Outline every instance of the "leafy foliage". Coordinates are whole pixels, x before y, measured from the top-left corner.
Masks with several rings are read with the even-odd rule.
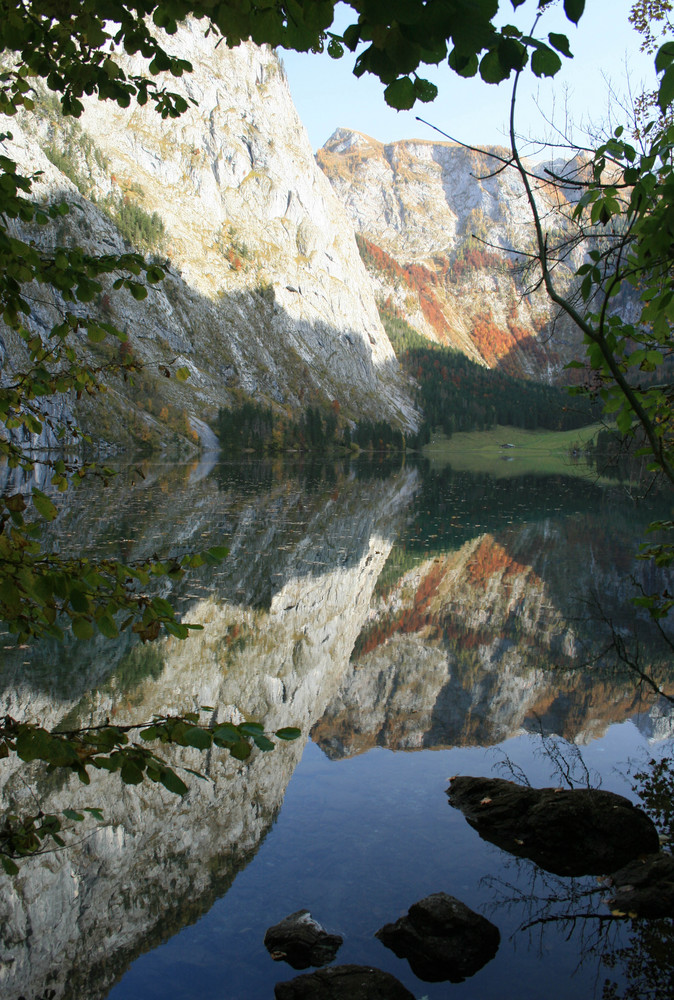
[[[76,774],[84,785],[90,784],[89,768],[118,773],[123,784],[136,785],[146,779],[163,785],[169,792],[183,796],[189,788],[176,772],[148,743],[194,748],[202,752],[215,747],[226,750],[235,760],[244,761],[250,757],[253,747],[263,752],[272,751],[275,745],[259,722],[199,724],[200,713],[192,712],[181,716],[158,716],[141,726],[104,724],[70,731],[49,731],[32,723],[18,722],[7,715],[0,726],[0,760],[14,753],[24,762],[43,761],[47,766],[47,773],[58,769]],[[9,815],[0,834],[0,860],[6,873],[17,874],[17,859],[43,852],[52,845],[65,846],[63,821],[83,822],[86,813],[100,820],[102,816],[100,809],[88,807],[80,811],[65,809],[60,816],[40,812],[30,816]],[[271,734],[284,743],[300,737],[300,730],[293,727],[283,727]],[[189,768],[182,769],[202,779],[202,774]],[[201,711],[212,714],[212,708],[204,707]],[[128,736],[135,733],[138,738],[132,741]]]
[[[655,824],[664,840],[670,852],[674,841],[674,760],[667,757],[658,759],[651,759],[648,763],[648,769],[634,775],[636,783],[634,789],[639,795],[647,812]]]

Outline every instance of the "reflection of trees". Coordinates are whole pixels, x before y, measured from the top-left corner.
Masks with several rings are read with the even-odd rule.
[[[611,878],[565,878],[545,871],[527,859],[513,857],[505,864],[515,877],[485,877],[482,882],[493,892],[492,909],[518,913],[519,921],[515,933],[541,954],[556,941],[574,942],[579,968],[596,962],[597,995],[603,1000],[663,1000],[674,995],[674,918],[648,919],[606,909],[611,890]],[[670,757],[662,756],[635,775],[637,791],[644,809],[662,833],[670,836],[674,822],[674,766]],[[541,735],[540,753],[549,760],[558,779],[569,786],[589,786],[590,773],[578,747],[562,739]],[[512,779],[528,784],[526,774],[506,756],[501,765]]]
[[[674,923],[672,919],[649,920],[637,918],[629,919],[623,914],[597,911],[604,900],[608,887],[591,879],[565,879],[543,871],[530,861],[515,858],[509,865],[517,869],[519,883],[502,878],[490,878],[483,880],[494,892],[493,909],[518,910],[522,917],[515,934],[541,955],[561,939],[566,943],[573,942],[578,958],[577,970],[595,965],[596,994],[604,1000],[663,1000],[674,995]],[[611,970],[613,977],[608,979],[604,970]]]
[[[602,963],[608,969],[617,970],[623,982],[619,983],[606,979],[602,991],[602,1000],[663,1000],[674,995],[674,920],[670,918],[655,920],[631,920],[630,937],[627,944],[602,954]]]

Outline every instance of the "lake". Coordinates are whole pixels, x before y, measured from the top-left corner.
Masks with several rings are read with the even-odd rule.
[[[560,879],[482,840],[445,796],[450,775],[505,776],[536,785],[596,785],[634,797],[635,774],[653,757],[672,751],[672,708],[613,656],[611,636],[621,636],[646,671],[666,686],[671,677],[671,651],[629,602],[637,587],[657,587],[651,564],[634,559],[648,521],[672,515],[666,503],[636,503],[625,488],[596,483],[591,475],[497,476],[408,461],[147,464],[123,467],[106,490],[86,486],[66,498],[52,527],[55,547],[130,560],[227,544],[231,553],[220,565],[204,567],[167,592],[187,621],[205,626],[183,643],[170,637],[144,646],[132,638],[16,647],[8,633],[3,638],[2,712],[52,727],[133,721],[210,706],[202,718],[263,720],[268,730],[298,725],[303,737],[239,763],[222,750],[166,752],[172,763],[200,771],[182,800],[156,785],[123,786],[118,777],[94,773],[90,786],[6,759],[0,771],[5,812],[101,807],[105,818],[69,829],[66,849],[23,862],[19,876],[3,885],[0,995],[5,1000],[54,996],[59,1000],[271,1000],[275,983],[299,974],[270,958],[263,945],[265,929],[301,907],[344,940],[336,962],[371,965],[393,973],[417,998],[479,1000],[663,997],[672,993],[672,921],[610,920],[595,878]],[[440,890],[454,895],[498,925],[502,940],[495,958],[462,984],[422,982],[373,933],[403,914],[414,901]]]

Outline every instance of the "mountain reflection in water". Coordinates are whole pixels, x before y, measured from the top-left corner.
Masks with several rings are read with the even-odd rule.
[[[501,926],[503,943],[496,960],[462,987],[466,998],[526,998],[568,996],[579,955],[577,938],[546,922],[545,958],[507,940],[523,920],[530,872],[484,843],[447,806],[443,791],[450,773],[491,773],[500,762],[525,770],[533,783],[559,779],[541,734],[556,733],[570,741],[608,788],[629,789],[612,768],[670,733],[670,715],[661,703],[602,655],[611,638],[608,623],[639,636],[641,662],[662,677],[669,666],[654,629],[633,615],[630,574],[650,587],[649,566],[633,558],[650,511],[635,509],[620,493],[560,477],[501,480],[407,467],[345,463],[310,466],[266,464],[125,468],[103,495],[78,490],[52,528],[64,549],[86,538],[91,551],[130,559],[228,544],[231,555],[218,567],[204,567],[173,593],[186,620],[205,625],[184,644],[172,638],[142,647],[131,639],[15,650],[7,636],[2,677],[3,712],[51,726],[139,720],[210,704],[217,719],[263,718],[268,729],[298,724],[305,738],[240,764],[221,751],[181,751],[180,761],[206,774],[181,801],[158,787],[128,787],[95,773],[88,788],[34,771],[3,760],[0,775],[4,810],[33,812],[36,793],[45,812],[96,804],[104,810],[105,823],[74,831],[69,849],[28,861],[0,900],[2,931],[1,997],[40,996],[47,987],[60,999],[186,997],[263,1000],[291,971],[270,961],[261,943],[267,926],[301,906],[346,938],[338,958],[391,970],[416,996],[445,997],[446,985],[422,984],[371,935],[428,892],[450,891],[474,908],[500,902],[483,875],[516,884],[516,903],[488,914]],[[619,969],[630,936],[618,926],[612,953]],[[580,972],[590,997],[597,975],[597,963]],[[385,754],[376,747],[442,753]]]

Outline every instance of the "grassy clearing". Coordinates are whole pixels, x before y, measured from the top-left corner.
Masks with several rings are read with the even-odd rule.
[[[434,434],[430,444],[422,450],[433,466],[451,465],[456,471],[487,472],[497,478],[507,478],[529,474],[559,474],[581,476],[596,475],[582,458],[573,456],[574,451],[581,453],[586,443],[594,438],[601,428],[600,423],[570,431],[557,432],[544,430],[532,431],[510,427],[498,426],[489,431],[456,433],[450,439],[439,433]]]

